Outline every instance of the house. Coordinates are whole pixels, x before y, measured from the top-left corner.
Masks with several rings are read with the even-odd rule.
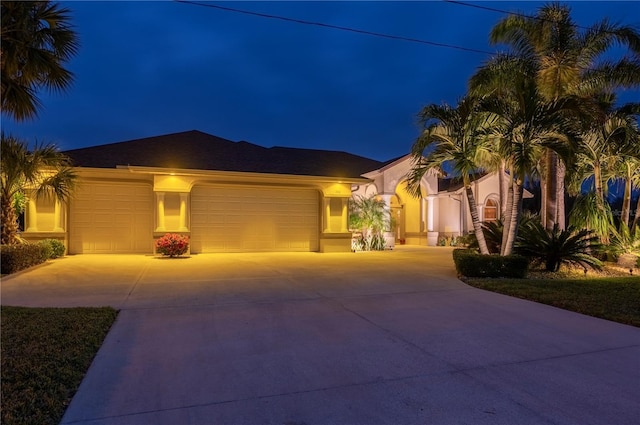
[[[64,240],[70,254],[93,253],[154,253],[154,240],[168,232],[184,234],[190,237],[192,253],[223,252],[292,251],[342,252],[351,250],[351,233],[347,227],[348,203],[352,196],[376,194],[386,201],[397,225],[390,244],[396,239],[411,244],[435,245],[443,235],[457,236],[470,230],[470,218],[464,213],[466,202],[460,190],[439,188],[439,178],[431,172],[422,180],[423,197],[418,199],[408,195],[404,178],[412,163],[409,155],[385,163],[344,152],[280,147],[267,148],[243,141],[235,142],[197,131],[177,133],[65,151],[72,160],[80,180],[74,194],[66,205],[51,200],[30,198],[25,214],[25,229],[21,236],[27,240],[54,238]],[[496,217],[495,203],[498,198],[497,177],[488,175],[474,182],[479,205],[487,219]]]

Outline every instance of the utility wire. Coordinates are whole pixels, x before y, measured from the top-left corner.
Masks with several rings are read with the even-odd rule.
[[[222,10],[232,12],[272,19],[281,20],[300,24],[309,25],[340,30],[355,33],[390,39],[411,42],[439,47],[447,48],[487,55],[492,55],[496,52],[487,51],[431,41],[376,32],[347,27],[318,22],[309,21],[281,16],[239,9],[208,3],[203,3],[187,0],[173,0],[174,2]]]
[[[456,4],[462,6],[470,7],[494,12],[502,14],[506,14],[511,15],[522,17],[528,19],[534,19],[551,23],[555,23],[555,21],[538,16],[533,15],[529,15],[519,12],[513,12],[501,9],[494,8],[477,4],[469,3],[461,1],[453,0],[442,0],[443,2],[448,3]],[[586,30],[590,30],[591,28],[573,23],[572,22],[571,26],[582,29]],[[613,33],[609,31],[605,32]]]

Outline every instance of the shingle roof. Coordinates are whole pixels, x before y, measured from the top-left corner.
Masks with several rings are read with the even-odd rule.
[[[75,166],[102,168],[112,168],[121,165],[207,170],[250,172],[351,178],[359,177],[364,173],[381,167],[385,163],[371,159],[340,151],[335,151],[279,147],[266,148],[245,141],[235,142],[198,131],[197,130],[183,132],[65,151],[64,153],[72,159]]]
[[[462,178],[459,176],[454,177],[446,178],[438,178],[438,192],[454,192],[462,188],[464,185]],[[489,173],[486,172],[477,172],[479,173],[470,174],[470,181],[472,182],[477,180],[483,177]]]

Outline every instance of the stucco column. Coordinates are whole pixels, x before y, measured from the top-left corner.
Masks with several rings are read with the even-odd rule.
[[[349,198],[341,198],[342,205],[341,222],[341,232],[348,232],[348,202]]]
[[[26,226],[27,224],[26,232],[38,232],[37,225],[37,211],[36,202],[34,198],[30,197],[28,198],[27,213],[27,221]]]
[[[188,231],[187,222],[187,207],[188,193],[180,193],[180,198],[179,223],[179,227],[180,231]]]
[[[427,231],[430,232],[434,231],[434,206],[433,197],[428,197],[426,198],[427,206]]]
[[[54,227],[53,231],[56,232],[62,232],[64,231],[63,227],[61,209],[61,203],[57,198],[54,202]]]
[[[435,196],[429,196],[429,194],[426,198],[427,206],[427,246],[437,246],[439,233],[435,228],[435,226],[436,200]]]
[[[156,192],[157,210],[157,226],[156,231],[165,231],[166,228],[165,223],[165,207],[164,202],[165,192]]]
[[[330,219],[331,213],[330,198],[325,197],[323,201],[324,203],[323,214],[324,228],[324,232],[328,232],[331,230],[330,227]]]
[[[391,204],[391,198],[395,194],[380,194],[379,196],[384,202],[384,210],[387,222],[390,224],[392,219],[392,215],[390,206]],[[385,241],[385,247],[388,249],[395,249],[395,243],[396,235],[392,232],[387,232],[388,229],[384,229],[383,234]]]

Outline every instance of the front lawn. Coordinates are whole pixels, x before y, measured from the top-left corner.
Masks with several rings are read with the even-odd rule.
[[[33,424],[58,424],[117,315],[117,311],[111,308],[30,308],[1,306],[1,402],[2,410],[0,422],[4,425]]]
[[[609,320],[640,327],[640,277],[634,276],[623,277],[617,276],[586,278],[564,277],[564,278],[536,276],[528,279],[476,278],[463,278],[465,282],[471,286],[550,305],[572,311]]]

